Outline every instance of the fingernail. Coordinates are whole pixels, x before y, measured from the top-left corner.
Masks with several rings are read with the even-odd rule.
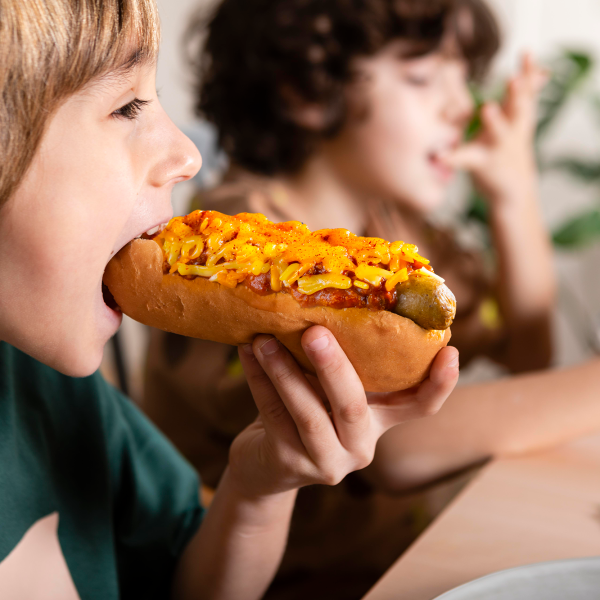
[[[312,341],[307,347],[310,350],[314,352],[322,350],[326,348],[329,344],[329,340],[327,335],[323,335],[323,336]]]
[[[253,348],[251,344],[247,344],[242,346],[242,349],[245,353],[249,355],[253,355]]]
[[[263,356],[270,355],[278,351],[279,347],[279,343],[275,338],[271,338],[260,346],[259,345],[259,350]]]
[[[447,364],[447,368],[455,368],[459,366],[459,356],[457,355],[454,359]]]

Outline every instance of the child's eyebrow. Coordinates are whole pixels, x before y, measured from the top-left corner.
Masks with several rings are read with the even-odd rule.
[[[131,72],[137,67],[154,61],[154,57],[149,56],[148,54],[140,49],[136,49],[132,52],[131,52],[123,62],[102,76],[102,79],[107,78],[111,78],[124,79],[130,76]]]
[[[135,49],[119,64],[91,81],[87,87],[90,92],[95,88],[100,87],[104,84],[118,84],[127,81],[135,69],[142,66],[156,62],[156,57],[150,55],[140,49]]]

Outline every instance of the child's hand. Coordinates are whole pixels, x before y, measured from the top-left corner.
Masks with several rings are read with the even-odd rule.
[[[529,194],[534,187],[537,179],[533,144],[536,125],[537,103],[538,94],[547,79],[547,73],[535,63],[530,55],[526,54],[523,59],[521,70],[518,74],[509,80],[506,97],[502,104],[491,102],[485,104],[481,111],[482,130],[474,140],[440,157],[440,160],[454,168],[467,170],[472,174],[477,185],[493,204],[520,200],[524,192]]]
[[[435,414],[453,389],[458,377],[458,352],[453,348],[444,348],[435,359],[429,378],[418,387],[401,392],[370,395],[368,400],[357,374],[335,339],[327,329],[317,326],[307,330],[302,339],[303,348],[314,366],[322,389],[317,392],[287,350],[271,336],[258,336],[252,346],[240,349],[240,357],[259,411],[259,417],[235,439],[230,452],[230,472],[242,494],[251,498],[280,493],[315,483],[335,485],[351,472],[366,467],[372,460],[379,437],[391,427],[406,421]],[[327,396],[330,412],[321,398],[323,393]]]

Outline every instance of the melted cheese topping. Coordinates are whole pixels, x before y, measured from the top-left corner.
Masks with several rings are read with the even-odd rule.
[[[398,241],[391,243],[379,238],[359,237],[345,229],[328,229],[312,232],[303,224],[296,221],[273,223],[260,214],[242,213],[235,216],[228,216],[215,211],[196,211],[188,215],[172,219],[165,229],[153,238],[162,248],[170,273],[178,273],[182,276],[203,277],[229,287],[234,287],[250,275],[270,274],[271,289],[277,292],[296,283],[300,292],[309,295],[326,288],[349,289],[353,286],[363,290],[385,286],[387,291],[392,291],[397,284],[407,280],[411,272],[420,269],[433,273],[428,260],[419,255],[417,246]]]

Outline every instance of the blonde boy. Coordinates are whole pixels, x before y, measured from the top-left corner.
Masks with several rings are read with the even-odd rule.
[[[333,484],[371,460],[377,438],[394,424],[436,412],[456,383],[458,358],[455,349],[445,349],[437,358],[429,380],[410,392],[366,397],[352,368],[329,331],[313,327],[302,340],[331,406],[331,415],[292,359],[271,337],[263,336],[239,352],[261,416],[234,440],[228,467],[209,512],[204,516],[198,500],[198,481],[192,469],[130,403],[95,374],[106,342],[119,327],[121,316],[103,301],[102,276],[106,263],[125,243],[171,217],[170,195],[173,185],[196,174],[201,160],[190,141],[173,126],[158,102],[155,89],[155,64],[159,37],[157,9],[151,0],[0,0],[1,171],[0,175],[0,597],[24,599],[197,598],[260,598],[276,569],[284,547],[297,488],[313,483]]]

